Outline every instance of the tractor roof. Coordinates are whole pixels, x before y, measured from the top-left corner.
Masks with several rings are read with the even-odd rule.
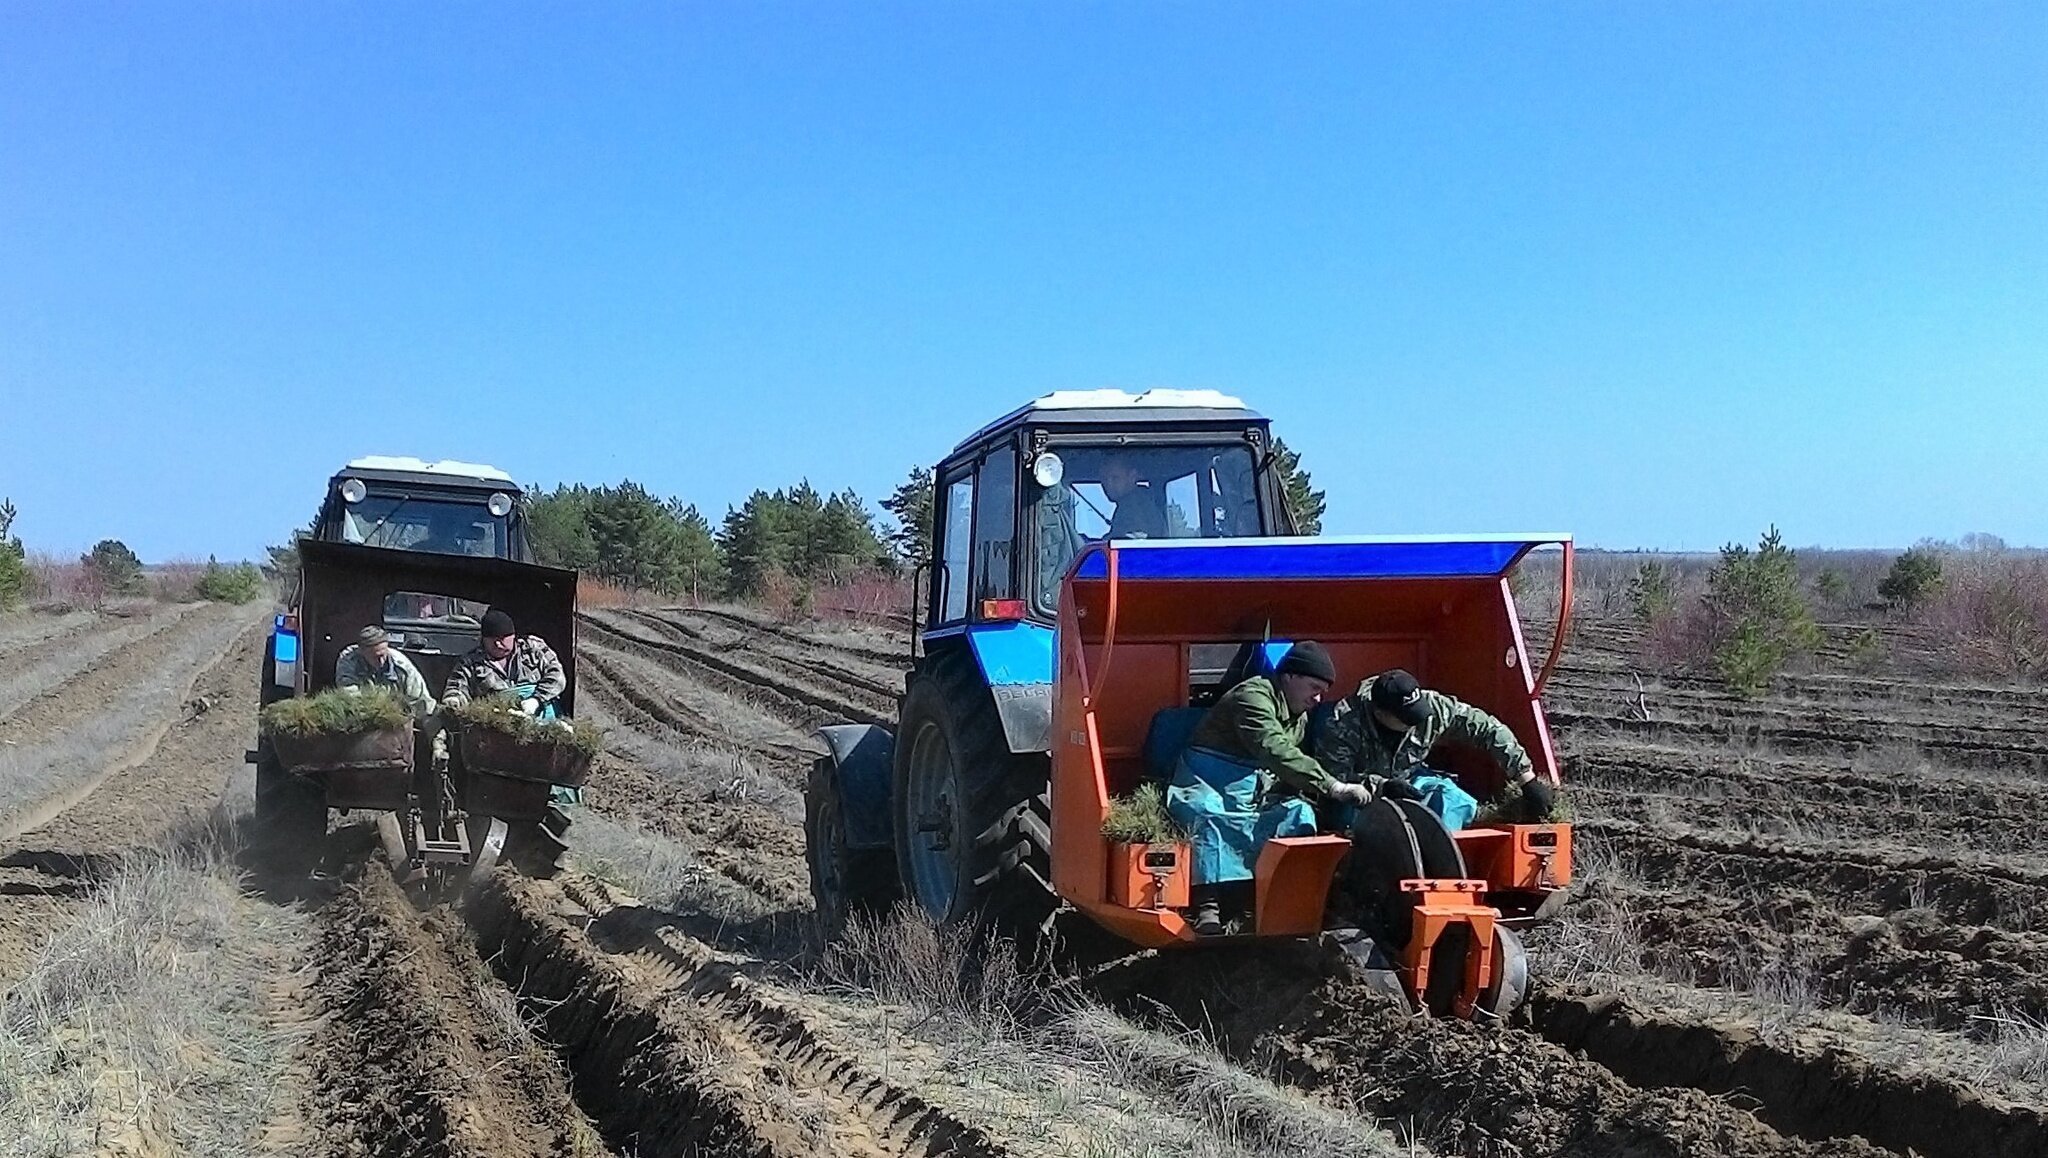
[[[1240,423],[1265,421],[1263,416],[1249,409],[1240,399],[1212,390],[1153,389],[1137,393],[1114,389],[1056,391],[1041,397],[984,426],[956,446],[956,452],[1002,431],[1025,425],[1050,427],[1067,426],[1095,426],[1128,427],[1211,421]]]
[[[492,466],[449,460],[443,460],[430,463],[414,457],[394,456],[365,456],[351,461],[336,475],[359,477],[369,480],[455,487],[470,487],[483,490],[521,492],[520,488],[508,473]]]

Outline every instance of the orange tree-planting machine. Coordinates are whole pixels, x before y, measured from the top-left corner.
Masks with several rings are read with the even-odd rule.
[[[1569,826],[1486,823],[1452,835],[1419,804],[1380,800],[1310,836],[1270,841],[1256,862],[1251,918],[1241,935],[1197,938],[1185,914],[1191,858],[1184,843],[1118,844],[1103,833],[1112,798],[1168,776],[1202,709],[1237,681],[1267,673],[1294,639],[1324,642],[1338,665],[1337,695],[1372,674],[1395,666],[1504,720],[1552,784],[1558,771],[1539,696],[1569,620],[1572,554],[1568,535],[1302,538],[1285,503],[1268,421],[1229,397],[1203,391],[1086,391],[1046,396],[981,429],[939,464],[920,626],[896,726],[830,726],[806,791],[806,831],[814,897],[828,934],[854,913],[908,899],[940,921],[991,920],[1026,935],[1044,929],[1064,906],[1135,946],[1163,948],[1278,938],[1333,938],[1373,982],[1418,1008],[1465,1017],[1506,1017],[1528,991],[1527,963],[1513,929],[1534,919],[1571,879]],[[1562,611],[1543,672],[1532,671],[1506,576],[1530,551],[1562,547]],[[1431,762],[1481,799],[1497,794],[1500,774],[1474,752],[1433,752]]]

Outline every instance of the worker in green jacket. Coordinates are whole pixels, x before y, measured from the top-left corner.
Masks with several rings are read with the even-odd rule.
[[[1421,688],[1413,675],[1397,668],[1364,680],[1356,693],[1339,702],[1314,743],[1314,755],[1327,774],[1340,780],[1365,786],[1373,795],[1421,801],[1453,831],[1467,826],[1476,814],[1479,803],[1453,780],[1426,765],[1432,748],[1442,739],[1460,741],[1484,751],[1501,767],[1508,782],[1520,786],[1524,820],[1535,823],[1548,817],[1554,804],[1552,786],[1536,774],[1527,752],[1506,725],[1488,713],[1445,694]]]
[[[1207,936],[1223,934],[1222,888],[1233,883],[1251,880],[1260,847],[1272,837],[1310,835],[1317,831],[1313,802],[1327,799],[1360,806],[1371,799],[1370,788],[1332,778],[1302,746],[1309,713],[1334,683],[1336,672],[1327,650],[1311,640],[1294,644],[1271,676],[1251,677],[1225,693],[1204,715],[1178,761],[1167,794],[1168,811],[1189,834],[1193,852],[1191,899],[1195,932]]]

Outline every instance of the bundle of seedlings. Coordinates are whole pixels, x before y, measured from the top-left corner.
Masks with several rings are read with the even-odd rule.
[[[539,719],[520,711],[519,701],[508,694],[475,700],[449,709],[460,736],[465,766],[508,778],[574,786],[581,785],[587,778],[591,764],[602,747],[601,731],[587,723]]]
[[[1112,798],[1102,829],[1103,835],[1114,842],[1126,844],[1169,844],[1186,841],[1189,836],[1168,811],[1163,788],[1155,783],[1146,783],[1126,794]]]
[[[264,707],[259,714],[259,734],[268,741],[283,767],[297,771],[401,764],[410,759],[412,723],[403,703],[387,688],[329,689],[312,696],[285,699]]]

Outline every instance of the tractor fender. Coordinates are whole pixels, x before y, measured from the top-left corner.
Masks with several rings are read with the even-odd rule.
[[[872,724],[845,724],[820,727],[817,733],[827,747],[834,776],[840,791],[848,847],[854,849],[892,849],[894,844],[891,819],[894,764],[894,736],[887,728]]]
[[[1053,629],[1033,622],[971,625],[966,632],[966,640],[993,701],[1010,752],[1018,754],[1050,752],[1055,647]]]

